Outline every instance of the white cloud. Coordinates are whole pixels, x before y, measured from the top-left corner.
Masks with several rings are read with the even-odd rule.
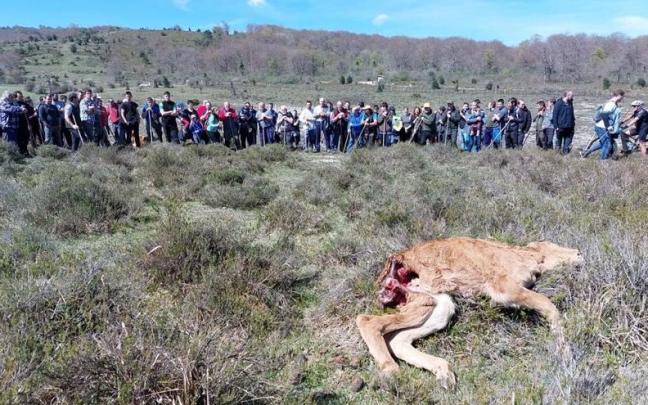
[[[617,17],[613,20],[615,24],[614,28],[625,33],[630,33],[637,34],[648,33],[648,18],[640,16],[629,16],[623,16]]]
[[[389,18],[389,16],[383,13],[378,15],[373,18],[372,23],[377,26],[383,25]]]
[[[172,0],[175,7],[176,7],[182,10],[188,10],[188,7],[191,0]]]
[[[266,0],[247,0],[247,4],[252,7],[260,7],[266,5]]]

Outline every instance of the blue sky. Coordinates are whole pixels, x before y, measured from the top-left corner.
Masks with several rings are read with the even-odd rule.
[[[500,0],[496,1],[478,0],[418,1],[408,0],[214,0],[31,0],[28,7],[19,2],[9,1],[0,14],[0,26],[22,25],[26,26],[115,25],[137,28],[158,28],[175,26],[205,29],[225,22],[233,29],[244,31],[248,24],[274,24],[303,29],[345,30],[360,33],[422,37],[438,37],[461,36],[483,40],[497,39],[512,46],[536,34],[546,36],[556,33],[577,33],[606,34],[620,32],[632,37],[648,34],[648,8],[645,1],[559,0],[545,1]]]

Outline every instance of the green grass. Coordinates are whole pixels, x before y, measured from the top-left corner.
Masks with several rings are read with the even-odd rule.
[[[287,152],[278,146],[235,153],[219,146],[197,147],[150,146],[140,150],[105,150],[86,145],[77,155],[42,148],[35,158],[24,160],[0,146],[0,394],[0,402],[121,403],[164,401],[227,403],[487,403],[639,403],[645,400],[647,315],[645,307],[648,208],[643,204],[648,186],[639,175],[644,165],[638,157],[601,163],[534,151],[486,151],[478,155],[461,154],[440,146],[421,148],[403,144],[384,150],[360,150],[350,156],[335,156],[330,163],[316,155]],[[588,261],[582,270],[563,269],[547,275],[538,286],[562,311],[573,356],[562,360],[547,326],[537,314],[492,307],[486,299],[458,300],[458,314],[450,328],[418,342],[420,349],[449,360],[459,379],[456,391],[445,392],[430,373],[404,365],[394,381],[385,386],[378,380],[376,367],[355,329],[354,317],[361,313],[379,314],[374,281],[387,254],[423,240],[461,234],[522,244],[541,238],[581,249]],[[363,390],[353,393],[350,386],[359,377],[367,383]]]

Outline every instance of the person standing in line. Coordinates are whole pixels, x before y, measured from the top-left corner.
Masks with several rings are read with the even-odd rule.
[[[126,91],[124,96],[125,96],[120,108],[120,114],[123,132],[128,146],[132,145],[133,137],[137,148],[141,148],[141,142],[139,134],[139,123],[138,104],[132,101],[132,94],[130,91]]]
[[[557,141],[555,147],[562,155],[566,155],[570,153],[575,129],[575,117],[573,103],[574,96],[572,91],[565,91],[563,97],[557,100],[552,118],[552,124],[555,129]]]
[[[61,136],[61,130],[60,126],[61,120],[61,115],[58,106],[54,104],[53,95],[50,94],[45,97],[45,102],[41,107],[39,111],[39,116],[45,127],[45,143],[51,145],[55,145],[63,148],[63,142]]]
[[[80,132],[80,128],[76,119],[75,111],[78,107],[78,95],[74,93],[70,93],[67,99],[68,101],[65,106],[64,111],[64,116],[65,124],[70,134],[71,138],[71,151],[77,151],[80,147],[82,143],[82,140]]]

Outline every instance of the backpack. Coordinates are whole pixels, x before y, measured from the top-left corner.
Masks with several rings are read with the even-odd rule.
[[[600,105],[596,108],[593,119],[595,123],[597,123],[602,120],[605,127],[607,129],[610,125],[610,112],[605,112],[604,109],[604,105]]]

